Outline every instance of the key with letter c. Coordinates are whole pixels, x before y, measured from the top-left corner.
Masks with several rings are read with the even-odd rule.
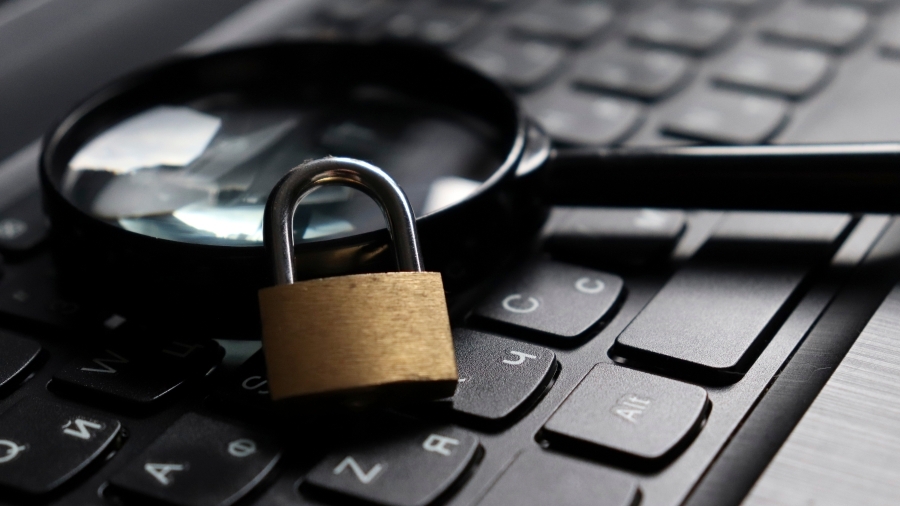
[[[513,273],[475,309],[474,320],[480,326],[515,336],[529,337],[550,342],[558,347],[570,344],[594,330],[599,330],[610,318],[623,293],[623,280],[616,275],[558,262],[541,261],[529,264]]]

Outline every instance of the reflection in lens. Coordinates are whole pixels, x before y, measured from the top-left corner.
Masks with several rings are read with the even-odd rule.
[[[158,238],[202,244],[253,245],[262,243],[262,223],[265,201],[273,186],[289,169],[309,159],[331,155],[360,158],[385,169],[404,189],[418,215],[428,213],[460,201],[472,194],[503,159],[490,130],[472,120],[405,101],[393,101],[386,97],[363,98],[348,104],[260,104],[230,96],[212,97],[181,105],[160,105],[146,110],[110,126],[91,139],[72,157],[62,179],[62,193],[82,211],[133,232]],[[383,227],[382,215],[373,201],[345,187],[323,187],[304,198],[295,216],[295,237],[310,240],[342,236]]]
[[[481,182],[454,176],[447,176],[445,177],[440,177],[431,182],[423,208],[423,213],[430,213],[450,206],[465,199],[477,190]]]
[[[186,107],[159,106],[139,114],[120,123],[85,145],[69,162],[69,168],[74,171],[102,169],[119,175],[154,166],[184,166],[192,162],[202,154],[221,126],[221,119]]]
[[[173,217],[189,227],[210,234],[215,238],[224,240],[258,242],[262,241],[262,231],[261,220],[264,210],[264,205],[257,205],[226,207],[219,207],[210,204],[198,202],[181,207],[172,213]]]
[[[339,217],[331,216],[315,211],[311,213],[309,222],[302,236],[302,239],[313,239],[351,233],[354,229],[353,225],[349,222]]]

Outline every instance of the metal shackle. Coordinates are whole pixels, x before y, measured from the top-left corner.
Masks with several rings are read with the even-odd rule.
[[[274,187],[266,203],[263,221],[264,242],[273,267],[276,284],[294,284],[295,262],[293,232],[293,217],[301,200],[319,186],[340,185],[360,190],[376,201],[383,213],[395,250],[399,270],[419,272],[423,269],[414,212],[403,190],[389,175],[374,165],[356,159],[337,157],[329,157],[305,162],[289,171]]]

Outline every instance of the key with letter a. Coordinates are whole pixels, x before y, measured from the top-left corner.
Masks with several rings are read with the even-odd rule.
[[[238,426],[189,412],[177,421],[139,456],[125,465],[110,481],[113,494],[137,501],[153,500],[180,506],[220,506],[232,504],[240,499],[268,475],[280,458],[280,450],[270,439]]]

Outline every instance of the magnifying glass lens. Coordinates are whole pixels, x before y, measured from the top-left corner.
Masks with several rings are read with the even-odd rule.
[[[212,95],[185,103],[156,105],[109,125],[76,150],[61,176],[61,194],[81,211],[127,230],[147,236],[189,243],[253,247],[262,243],[262,221],[265,202],[274,184],[290,169],[305,160],[329,155],[359,158],[384,168],[405,190],[418,216],[423,215],[466,199],[503,162],[507,148],[499,143],[500,134],[482,121],[410,99],[369,89],[358,89],[340,100],[276,103],[229,94]],[[295,236],[298,241],[332,238],[383,228],[381,213],[372,201],[347,188],[325,187],[304,198],[295,216]]]

